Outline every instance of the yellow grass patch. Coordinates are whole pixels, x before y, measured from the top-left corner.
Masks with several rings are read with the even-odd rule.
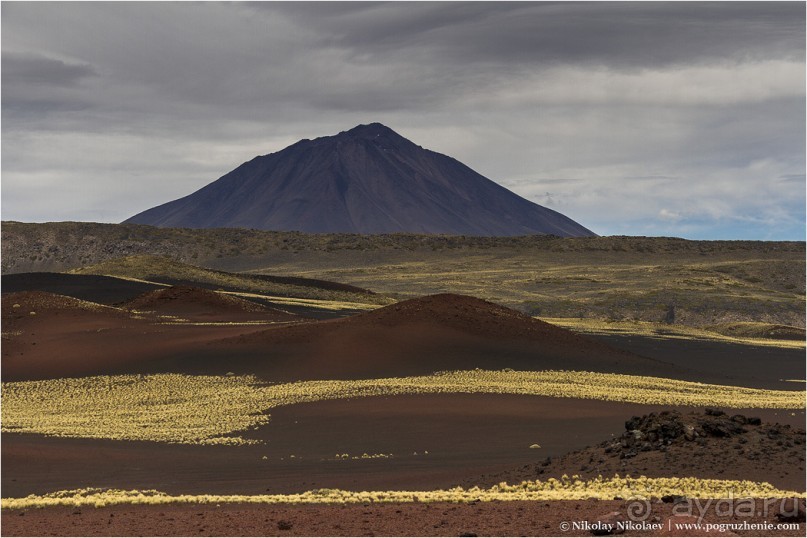
[[[230,432],[246,430],[268,421],[268,416],[260,413],[265,409],[265,398],[253,378],[226,376],[194,376],[170,374],[145,376],[129,375],[2,383],[2,431],[40,433],[54,436],[157,441],[177,443],[238,444],[246,442],[243,438],[228,436]]]
[[[608,500],[618,497],[628,500],[675,495],[691,498],[766,498],[803,497],[805,493],[780,490],[765,482],[705,479],[690,477],[665,478],[629,477],[598,478],[589,480],[565,476],[560,479],[551,478],[544,481],[526,481],[516,485],[501,484],[488,488],[452,489],[424,491],[348,491],[336,489],[320,489],[297,494],[238,495],[170,495],[154,490],[104,490],[91,488],[63,491],[42,495],[32,495],[22,498],[2,498],[2,509],[21,509],[54,506],[93,506],[98,507],[126,504],[144,504],[157,505],[173,503],[193,503],[210,504],[233,503],[271,504],[326,503],[372,503],[449,502],[534,501],[598,499]]]
[[[646,376],[566,371],[490,371],[478,370],[442,372],[426,376],[364,380],[317,380],[269,386],[265,388],[272,401],[272,407],[330,399],[370,396],[429,393],[480,393],[533,395],[563,398],[576,398],[647,404],[693,406],[800,409],[805,407],[805,391],[782,391],[707,384]]]
[[[550,371],[530,372],[473,370],[440,373],[424,376],[362,380],[323,380],[278,384],[264,384],[252,376],[196,376],[173,374],[107,376],[3,383],[2,432],[36,433],[57,436],[204,444],[238,444],[254,442],[232,434],[255,428],[269,421],[266,411],[276,407],[332,399],[410,394],[459,393],[516,394],[665,405],[795,409],[805,408],[805,391],[780,391],[707,384],[652,377],[584,372]]]

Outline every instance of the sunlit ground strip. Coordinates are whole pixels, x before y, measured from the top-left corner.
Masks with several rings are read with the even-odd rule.
[[[116,279],[148,284],[164,287],[172,287],[172,285],[143,279],[127,276],[115,274],[103,274],[99,276],[104,276]]]
[[[217,293],[251,299],[263,299],[278,304],[282,304],[296,306],[304,306],[332,310],[371,310],[379,308],[379,304],[373,304],[321,299],[316,299],[294,298],[256,293],[217,290]],[[125,276],[117,275],[101,275],[103,276],[135,282],[155,285],[167,288],[172,285],[163,283]]]
[[[235,296],[248,299],[263,299],[278,304],[326,309],[329,310],[373,310],[379,308],[379,304],[373,304],[333,300],[317,299],[292,298],[254,293],[225,291],[219,291],[219,293]]]
[[[259,320],[251,321],[214,322],[206,322],[186,321],[161,321],[159,325],[180,326],[261,326],[298,324],[302,321],[286,321],[282,322],[272,321],[263,321]]]
[[[726,498],[769,498],[804,497],[805,493],[775,489],[771,484],[747,481],[702,479],[693,477],[679,478],[622,478],[618,477],[583,480],[576,476],[563,478],[523,482],[517,485],[502,484],[485,489],[475,487],[470,489],[457,488],[444,490],[418,491],[365,491],[359,492],[334,489],[320,489],[297,494],[239,495],[170,495],[153,490],[137,491],[88,489],[63,491],[42,495],[33,495],[23,498],[2,498],[2,509],[41,508],[51,506],[68,506],[72,507],[91,506],[99,507],[126,504],[159,505],[173,503],[200,503],[205,504],[238,503],[270,504],[327,503],[423,503],[446,502],[458,503],[478,501],[539,501],[596,499],[609,500],[618,497],[628,500],[677,495],[693,498],[721,499]]]
[[[251,376],[194,376],[173,374],[106,376],[3,383],[2,432],[37,433],[54,436],[158,441],[175,443],[238,444],[253,442],[233,434],[255,428],[269,421],[266,411],[276,407],[333,399],[414,394],[437,394],[472,393],[529,395],[677,406],[711,406],[731,408],[805,409],[805,391],[769,390],[707,384],[652,377],[584,372],[554,371],[528,372],[471,370],[438,373],[426,376],[361,380],[327,380],[268,385]]]
[[[611,335],[640,336],[661,339],[696,340],[790,349],[805,349],[805,340],[792,340],[728,336],[698,328],[641,321],[615,322],[592,319],[574,318],[556,318],[540,317],[539,319],[557,326],[585,334],[610,336]]]

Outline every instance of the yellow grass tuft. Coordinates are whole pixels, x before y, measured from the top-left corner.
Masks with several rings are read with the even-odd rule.
[[[99,507],[126,504],[143,504],[158,505],[176,503],[220,504],[226,503],[276,504],[373,503],[446,502],[537,501],[599,499],[609,500],[618,497],[628,500],[675,495],[691,498],[766,498],[805,497],[804,492],[780,490],[765,482],[706,479],[690,477],[662,478],[632,477],[619,477],[584,480],[577,476],[558,479],[551,478],[543,481],[527,481],[514,485],[504,483],[485,489],[475,487],[468,489],[459,488],[425,491],[350,491],[335,489],[321,489],[296,494],[233,495],[171,495],[153,490],[105,490],[93,488],[61,491],[43,495],[32,495],[22,498],[2,498],[2,508],[9,510],[63,506],[77,507],[88,506]]]

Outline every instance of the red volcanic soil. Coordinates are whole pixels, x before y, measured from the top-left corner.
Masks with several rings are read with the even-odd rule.
[[[4,498],[86,487],[155,489],[171,493],[235,493],[296,492],[326,487],[359,490],[388,489],[429,489],[576,474],[643,474],[649,476],[695,476],[765,480],[781,488],[803,488],[804,448],[803,412],[735,410],[743,415],[761,417],[761,425],[716,414],[623,403],[492,394],[436,394],[362,398],[294,405],[271,410],[271,422],[244,435],[264,443],[244,446],[193,446],[105,440],[50,438],[34,434],[2,434],[2,488]],[[130,372],[247,373],[274,380],[383,377],[422,374],[437,370],[487,368],[590,370],[707,380],[694,370],[628,353],[476,298],[444,294],[408,301],[344,319],[300,324],[203,326],[158,324],[152,319],[133,319],[130,313],[47,293],[3,294],[3,381]],[[587,519],[626,509],[623,501],[539,503],[473,503],[465,505],[280,506],[124,506],[99,509],[51,509],[2,512],[3,535],[460,535],[591,535],[586,531],[560,532],[560,522]],[[156,311],[185,301],[198,306],[204,293],[166,291],[141,298]],[[390,459],[337,460],[335,454],[394,454]],[[239,313],[242,305],[229,303],[213,308],[222,318]],[[672,508],[664,503],[652,507],[662,524]],[[687,424],[705,433],[687,440]],[[632,420],[626,432],[625,417],[646,415]]]
[[[557,348],[570,345],[579,347],[584,343],[591,350],[613,350],[608,347],[579,336],[569,331],[536,319],[517,311],[475,297],[446,293],[411,299],[339,320],[323,323],[293,331],[267,331],[239,341],[303,342],[324,333],[336,332],[343,327],[354,329],[377,329],[406,327],[427,324],[466,333],[498,340],[508,339],[539,340],[548,348]]]
[[[414,299],[342,319],[288,324],[286,314],[271,310],[263,313],[244,312],[227,297],[203,290],[190,291],[185,294],[169,289],[143,296],[137,303],[196,321],[248,322],[255,315],[278,324],[218,326],[160,325],[151,320],[135,320],[112,308],[105,316],[76,302],[49,310],[55,318],[14,315],[13,323],[4,325],[3,374],[7,380],[123,373],[185,372],[195,374],[252,374],[274,382],[304,379],[340,379],[422,375],[441,370],[512,368],[518,370],[564,369],[636,374],[751,387],[789,389],[799,388],[778,378],[802,378],[803,360],[798,351],[729,346],[702,347],[698,342],[652,342],[640,347],[642,339],[613,341],[634,351],[623,350],[600,339],[582,336],[492,303],[470,297],[444,294]],[[3,295],[4,312],[8,312],[14,297]],[[205,307],[206,301],[225,303],[221,308]]]
[[[70,339],[80,340],[94,337],[89,333],[94,331],[99,333],[107,328],[124,326],[133,322],[128,313],[119,309],[47,292],[34,291],[3,294],[1,302],[3,338],[2,353],[3,381],[14,380],[14,376],[6,377],[8,367],[26,354],[34,356],[34,363],[41,356],[50,356],[65,352],[69,354],[69,350],[61,349],[60,336],[65,331]],[[57,341],[55,349],[46,343],[43,349],[38,347],[41,333],[45,341],[52,339]]]
[[[648,505],[637,505],[629,501],[568,501],[534,502],[530,501],[414,504],[311,505],[186,504],[154,506],[120,506],[78,509],[63,507],[2,512],[3,534],[7,536],[389,536],[593,536],[584,524],[594,525],[601,521],[614,521],[613,514],[624,521],[637,507],[650,506],[637,517],[637,525],[644,524],[648,530],[626,530],[623,536],[805,536],[805,523],[797,523],[789,530],[739,530],[735,533],[706,530],[706,524],[781,524],[776,513],[789,510],[790,499],[759,499],[742,505],[707,500],[691,501],[692,509],[656,500]],[[702,523],[701,531],[671,530],[685,523]],[[726,515],[728,507],[735,507],[742,516]]]
[[[173,287],[149,291],[120,306],[128,310],[149,311],[161,315],[178,316],[187,319],[212,321],[217,320],[235,321],[242,319],[284,322],[299,321],[301,317],[280,310],[268,308],[260,304],[234,296],[222,294],[206,289],[187,286],[171,286]]]
[[[109,316],[114,318],[123,319],[129,318],[128,314],[114,308],[62,295],[38,291],[20,292],[3,294],[0,306],[4,328],[4,332],[24,323],[23,320],[36,320],[38,324],[43,324],[43,319],[49,322],[58,323],[58,318],[64,317],[97,316]]]
[[[4,381],[10,381],[121,373],[133,371],[152,372],[152,364],[157,363],[166,371],[175,371],[171,362],[175,357],[194,352],[213,341],[261,329],[266,326],[224,325],[220,326],[168,325],[158,323],[153,319],[138,319],[129,312],[68,297],[44,292],[19,292],[2,295],[3,344],[2,349],[2,376]],[[225,315],[222,321],[229,321]]]
[[[680,372],[673,365],[629,353],[492,303],[471,297],[451,294],[439,294],[406,301],[346,318],[302,325],[272,328],[225,340],[209,347],[210,357],[197,357],[194,366],[198,368],[215,360],[215,354],[228,350],[235,358],[231,367],[235,373],[251,373],[275,380],[382,377],[427,374],[438,370],[511,368],[519,370],[566,369],[672,376]]]
[[[566,369],[686,377],[686,373],[670,364],[631,354],[494,304],[470,297],[446,294],[415,299],[343,319],[297,324],[279,324],[268,329],[264,326],[200,327],[155,324],[123,317],[103,316],[77,319],[67,307],[58,322],[38,322],[6,341],[3,350],[3,374],[7,380],[116,373],[180,372],[198,374],[250,373],[273,381],[383,377],[427,374],[440,370],[481,368],[486,369],[511,368],[525,370]],[[197,303],[188,296],[219,301],[201,290],[176,292],[165,290],[148,294],[133,304],[149,306]],[[226,310],[219,318],[228,319]]]

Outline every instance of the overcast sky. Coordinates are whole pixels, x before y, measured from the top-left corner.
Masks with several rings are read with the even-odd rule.
[[[333,134],[363,123],[382,122],[419,145],[453,157],[526,198],[563,213],[601,235],[659,235],[711,239],[805,239],[805,7],[802,2],[636,3],[363,3],[2,3],[2,216],[3,220],[118,222],[152,206],[189,194],[253,157],[278,151],[298,140]]]

